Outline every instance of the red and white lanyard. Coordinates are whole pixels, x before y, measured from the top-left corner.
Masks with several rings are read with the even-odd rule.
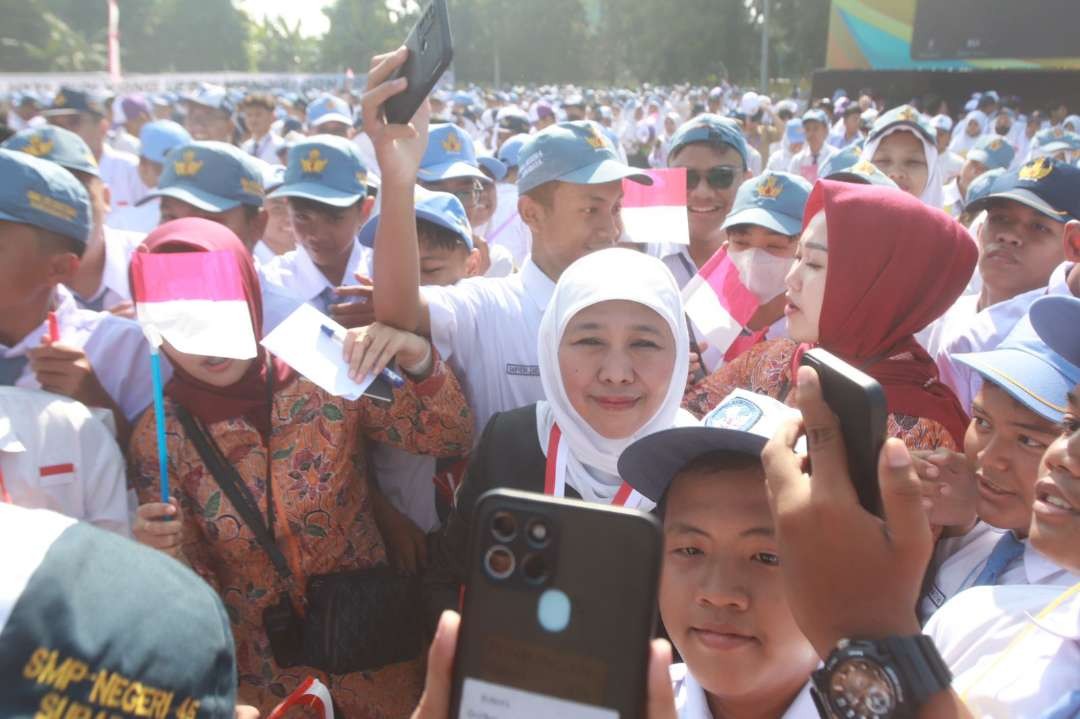
[[[567,450],[563,436],[557,424],[554,424],[550,432],[547,456],[544,493],[549,496],[560,497],[565,497],[566,482]],[[644,497],[624,481],[610,502],[611,506],[622,506],[635,508],[640,505]]]

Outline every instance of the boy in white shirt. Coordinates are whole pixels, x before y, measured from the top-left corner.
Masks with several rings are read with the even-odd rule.
[[[635,489],[658,504],[664,527],[664,549],[659,594],[660,615],[673,644],[686,663],[670,667],[676,704],[680,719],[709,719],[732,716],[752,716],[773,719],[804,719],[818,716],[809,693],[808,679],[820,662],[814,648],[800,630],[787,602],[760,453],[781,422],[799,413],[770,398],[737,389],[696,425],[657,432],[632,444],[619,459],[619,474]]]

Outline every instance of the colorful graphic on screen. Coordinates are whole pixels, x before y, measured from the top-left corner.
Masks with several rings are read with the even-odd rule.
[[[827,62],[828,69],[937,70],[990,69],[1080,69],[1080,57],[1075,40],[1075,28],[1080,27],[1080,3],[1076,0],[894,0],[833,0],[830,15]]]

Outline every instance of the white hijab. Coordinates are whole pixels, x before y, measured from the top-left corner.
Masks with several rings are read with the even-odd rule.
[[[537,431],[540,445],[546,456],[551,428],[557,423],[569,450],[566,467],[566,484],[578,492],[585,501],[609,503],[621,485],[616,465],[623,450],[638,439],[658,431],[696,422],[691,415],[680,408],[689,366],[689,336],[679,288],[671,273],[660,260],[631,249],[613,248],[589,254],[573,263],[561,276],[542,319],[539,332],[539,369],[546,400],[537,403]],[[630,437],[609,440],[596,432],[571,405],[563,383],[558,357],[559,346],[567,325],[578,312],[592,305],[611,300],[626,300],[639,303],[657,312],[668,324],[675,342],[675,361],[666,395],[655,415]]]
[[[896,125],[871,140],[867,141],[862,151],[861,159],[872,162],[875,154],[882,140],[886,137],[897,132],[907,132],[915,136],[922,144],[928,168],[928,175],[926,184],[919,198],[924,204],[937,209],[942,209],[944,205],[944,196],[940,165],[936,146],[910,127],[905,125]]]
[[[980,136],[986,133],[989,119],[983,111],[975,110],[968,113],[961,122],[954,126],[953,137],[948,148],[950,152],[963,156],[971,149]],[[967,134],[967,126],[971,121],[975,121],[980,129],[979,135],[972,137]]]

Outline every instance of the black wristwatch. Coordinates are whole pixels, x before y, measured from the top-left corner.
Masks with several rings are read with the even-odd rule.
[[[892,637],[876,641],[842,640],[826,660],[824,666],[812,674],[811,693],[819,714],[824,719],[914,719],[919,708],[933,695],[949,687],[953,676],[930,638],[924,635]]]

